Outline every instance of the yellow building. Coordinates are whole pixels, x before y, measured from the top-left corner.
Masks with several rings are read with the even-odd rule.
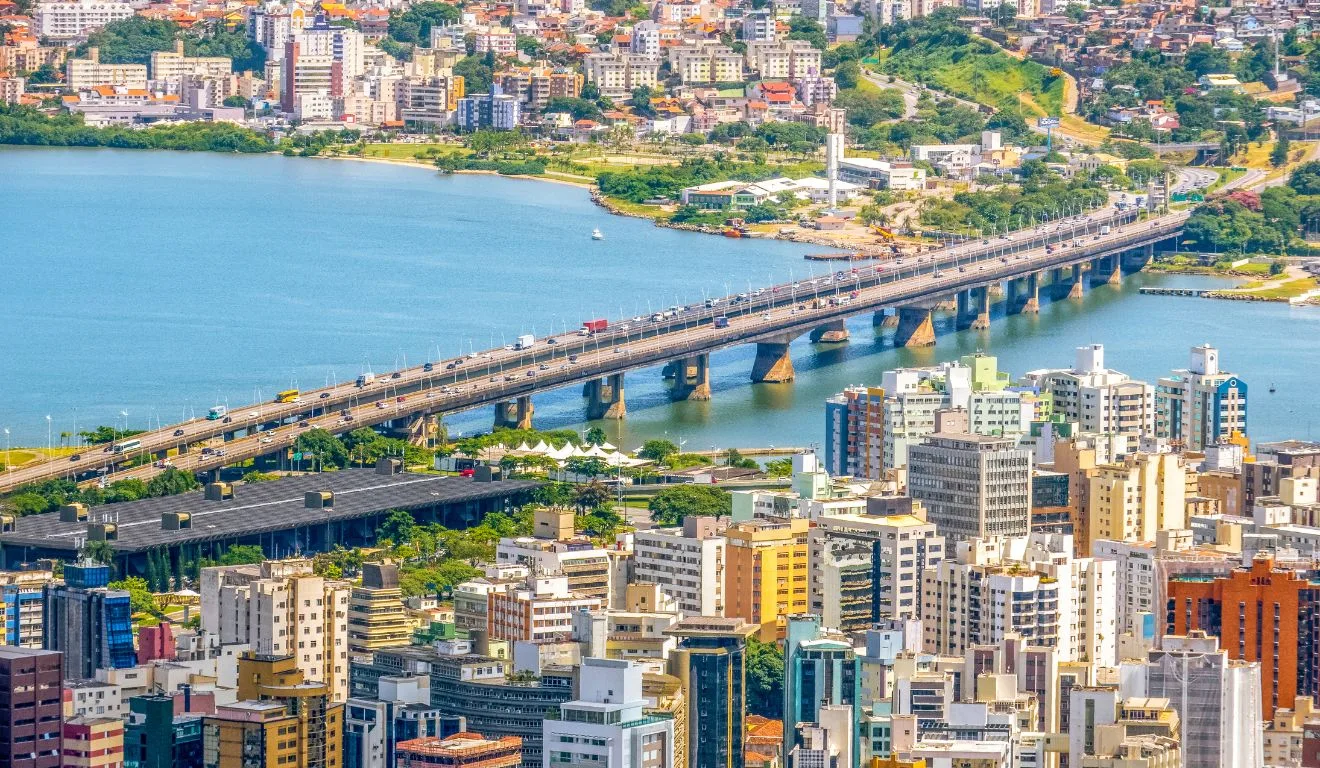
[[[1186,528],[1186,471],[1179,456],[1169,453],[1137,453],[1126,456],[1122,463],[1099,465],[1090,479],[1087,518],[1089,542],[1104,539],[1133,542],[1154,541],[1158,531]]]
[[[348,648],[353,653],[367,653],[383,648],[410,644],[413,627],[403,603],[396,565],[369,563],[363,565],[363,584],[351,589],[348,610]]]
[[[786,616],[808,612],[808,520],[804,518],[762,518],[735,524],[726,529],[725,615],[760,625],[759,640],[772,641],[784,638]]]
[[[217,707],[215,715],[206,717],[204,723],[204,760],[207,768],[341,768],[343,764],[343,704],[332,703],[326,684],[305,681],[294,657],[260,656],[247,652],[238,661],[238,702]]]

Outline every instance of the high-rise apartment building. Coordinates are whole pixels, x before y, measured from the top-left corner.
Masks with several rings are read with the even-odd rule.
[[[688,768],[734,768],[744,763],[744,722],[746,718],[746,641],[756,630],[755,626],[737,618],[694,617],[685,619],[670,627],[665,633],[678,639],[678,646],[669,656],[670,673],[678,678],[686,692],[687,702],[686,764]]]
[[[1053,398],[1053,413],[1062,415],[1067,421],[1076,423],[1083,433],[1147,435],[1155,425],[1155,388],[1147,383],[1133,380],[1126,374],[1104,367],[1104,346],[1093,344],[1077,348],[1075,365],[1070,369],[1058,369],[1029,372],[1024,378],[1035,383]]]
[[[1247,434],[1248,384],[1235,374],[1219,370],[1219,350],[1206,344],[1191,349],[1189,368],[1172,371],[1171,376],[1159,379],[1155,400],[1156,422],[1154,426],[1156,435],[1176,441],[1188,450],[1199,451],[1226,440],[1235,434]]]
[[[9,768],[61,768],[62,707],[62,684],[63,674],[62,657],[59,652],[17,647],[0,646],[0,764]]]
[[[118,717],[96,716],[80,716],[64,721],[61,752],[62,756],[62,768],[123,768],[124,758],[124,720]]]
[[[64,672],[71,678],[92,678],[97,669],[108,668],[120,669],[136,666],[136,656],[133,642],[130,601],[128,591],[108,589],[110,567],[105,565],[84,563],[64,566],[64,583],[54,582],[46,585],[44,596],[43,647],[64,653]]]
[[[922,572],[941,562],[946,556],[945,538],[938,533],[934,524],[927,521],[921,508],[909,499],[879,500],[895,505],[882,514],[835,514],[819,516],[808,533],[809,612],[820,616],[825,626],[848,632],[862,631],[883,620],[920,618]]]
[[[846,635],[823,627],[818,616],[807,614],[789,617],[784,646],[784,717],[783,722],[785,755],[792,751],[799,726],[822,722],[822,709],[828,707],[850,707],[855,711],[862,706],[859,667],[851,641]],[[847,754],[858,755],[857,731],[854,727],[850,734],[853,739]]]
[[[559,576],[529,577],[524,585],[504,591],[493,591],[488,594],[487,629],[491,638],[513,641],[528,641],[537,643],[565,641],[571,638],[573,629],[573,617],[580,611],[596,611],[604,607],[603,601],[596,597],[569,591],[567,577]]]
[[[927,511],[927,518],[950,543],[986,536],[1025,536],[1030,529],[1032,455],[1030,451],[1017,448],[1013,439],[965,434],[937,433],[909,450],[908,491],[913,498],[922,502]]]
[[[406,645],[411,642],[412,626],[402,602],[402,594],[398,580],[398,566],[391,564],[366,563],[362,568],[362,585],[351,588],[347,615],[348,625],[348,647],[351,652],[371,652],[379,648]]]
[[[643,667],[635,662],[624,660],[585,658],[579,670],[578,698],[560,705],[558,717],[546,717],[543,726],[544,768],[566,768],[589,765],[598,768],[664,768],[676,764],[674,722],[672,718],[647,715],[643,686]]]
[[[247,652],[238,661],[238,702],[217,706],[215,714],[205,717],[203,727],[206,768],[279,768],[335,768],[343,765],[343,704],[332,701],[329,687],[323,682],[307,681],[295,657],[261,655]]]
[[[1151,650],[1139,676],[1127,678],[1141,685],[1134,695],[1168,699],[1180,719],[1183,768],[1259,768],[1263,763],[1259,667],[1256,663],[1231,660],[1215,639],[1198,632],[1187,636],[1165,636],[1159,649]],[[1073,713],[1074,719],[1082,713]]]
[[[348,618],[351,584],[314,575],[311,562],[304,558],[249,565],[203,569],[201,576],[202,628],[218,636],[221,643],[246,643],[259,656],[291,656],[308,682],[325,683],[332,700],[341,702],[348,697]]]
[[[679,609],[686,616],[725,616],[726,540],[722,534],[722,522],[712,517],[689,516],[684,519],[682,528],[639,530],[633,534],[634,570],[632,581],[659,584],[662,590],[676,601]]]
[[[90,33],[112,22],[127,19],[134,15],[134,8],[130,3],[113,0],[71,0],[64,2],[46,2],[36,3],[34,11],[34,33],[40,37],[55,40],[74,40],[85,37]]]
[[[0,572],[0,616],[3,620],[3,625],[0,629],[0,644],[33,648],[42,648],[44,617],[44,586],[54,577],[50,570]]]
[[[1127,455],[1120,463],[1099,465],[1090,478],[1085,517],[1090,542],[1104,539],[1133,542],[1154,541],[1159,531],[1186,528],[1186,512],[1185,503],[1187,479],[1181,456],[1170,453],[1137,453]]]
[[[1320,608],[1320,583],[1291,570],[1275,567],[1274,557],[1262,554],[1255,558],[1250,568],[1240,568],[1212,580],[1201,578],[1172,578],[1168,584],[1167,632],[1183,635],[1199,630],[1219,638],[1219,645],[1231,659],[1260,663],[1262,719],[1271,719],[1278,707],[1291,706],[1298,695],[1314,696],[1320,693],[1320,630],[1315,617]]]
[[[1010,633],[1018,635],[1026,645],[1056,649],[1059,662],[1085,661],[1113,665],[1117,658],[1116,580],[1114,563],[1093,558],[1074,558],[1071,537],[1054,534],[1033,534],[1027,537],[976,539],[960,544],[957,559],[946,560],[923,573],[921,615],[926,651],[960,656],[973,646],[1002,644]]]
[[[883,472],[883,420],[885,392],[881,387],[851,387],[825,401],[826,428],[824,466],[831,476],[850,476],[866,478],[880,478]]]
[[[734,524],[725,531],[726,557],[724,580],[725,606],[723,616],[740,618],[760,626],[759,636],[762,641],[776,641],[784,636],[785,617],[808,611],[808,520],[804,518],[761,518]]]

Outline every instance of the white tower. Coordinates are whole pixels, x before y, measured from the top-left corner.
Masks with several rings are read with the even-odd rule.
[[[834,210],[837,204],[837,188],[838,164],[844,153],[844,136],[840,133],[831,133],[827,135],[825,146],[826,150],[826,169],[828,184],[828,201],[829,209]]]

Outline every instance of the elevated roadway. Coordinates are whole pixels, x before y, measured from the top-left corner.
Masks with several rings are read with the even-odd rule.
[[[231,409],[225,419],[196,419],[134,436],[132,449],[119,451],[110,446],[89,448],[74,458],[61,458],[0,473],[0,493],[30,482],[62,476],[80,479],[150,477],[167,465],[200,472],[288,449],[302,432],[318,427],[341,433],[363,426],[386,424],[402,430],[420,418],[496,405],[497,423],[529,425],[532,394],[583,384],[589,417],[622,417],[626,411],[622,374],[634,369],[671,363],[675,397],[709,398],[707,363],[709,353],[741,344],[757,344],[753,381],[787,381],[793,377],[787,344],[804,333],[828,342],[846,339],[845,319],[864,313],[877,313],[876,323],[897,322],[900,343],[923,344],[931,308],[956,296],[976,323],[988,323],[991,285],[1006,282],[1028,312],[1048,274],[1081,290],[1082,265],[1097,264],[1112,282],[1120,272],[1120,254],[1141,251],[1178,234],[1188,214],[1179,212],[1137,222],[1133,213],[1106,208],[1069,220],[881,264],[844,269],[832,275],[759,289],[648,317],[615,320],[608,329],[589,337],[571,333],[537,339],[531,349],[492,349],[386,373],[364,386],[349,382],[301,393],[299,402],[255,404]],[[154,460],[142,466],[126,466],[148,458]]]

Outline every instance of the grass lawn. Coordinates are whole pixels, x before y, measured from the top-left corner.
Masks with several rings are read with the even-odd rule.
[[[1220,177],[1206,188],[1206,192],[1212,192],[1217,190],[1226,184],[1239,178],[1246,173],[1242,170],[1234,170],[1230,168],[1215,168],[1213,169]]]
[[[380,143],[376,144],[367,144],[363,153],[363,157],[399,160],[415,160],[417,154],[432,150],[438,155],[461,155],[465,156],[471,154],[470,150],[462,146],[451,144],[405,144]]]
[[[659,206],[636,203],[619,198],[611,197],[607,200],[613,207],[627,214],[660,220],[667,220],[671,214]]]
[[[955,48],[925,47],[896,50],[881,59],[880,72],[895,75],[910,82],[927,83],[950,94],[1002,109],[1021,110],[1024,118],[1062,114],[1065,84],[1064,78],[1051,76],[1049,68],[1035,62],[1019,60],[1007,54],[988,41],[976,40]]]
[[[0,449],[0,463],[12,467],[20,467],[36,461],[67,456],[85,449],[74,447],[56,447],[49,450],[42,448],[17,448],[7,451]]]
[[[1265,299],[1278,300],[1285,300],[1300,295],[1316,288],[1318,284],[1315,278],[1307,277],[1291,280],[1273,287],[1253,290],[1251,286],[1258,286],[1264,284],[1260,282],[1246,284],[1236,292],[1247,294]]]

